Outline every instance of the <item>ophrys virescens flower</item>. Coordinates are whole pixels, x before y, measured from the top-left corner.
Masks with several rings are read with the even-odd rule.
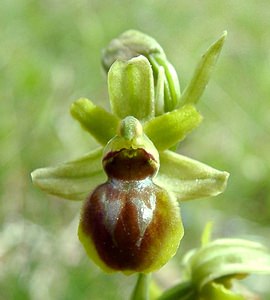
[[[175,253],[183,234],[182,224],[177,203],[165,189],[155,184],[153,179],[159,169],[159,157],[158,152],[153,144],[143,132],[140,122],[133,117],[126,117],[120,124],[119,134],[112,139],[105,148],[103,159],[103,166],[108,178],[106,182],[96,188],[89,196],[83,208],[79,230],[79,237],[88,253],[105,270],[115,269],[127,272],[148,272],[159,268],[169,260]]]
[[[216,170],[206,165],[171,151],[191,130],[198,126],[202,119],[194,104],[206,86],[213,66],[222,47],[225,35],[209,48],[195,72],[193,78],[181,97],[177,75],[167,60],[164,53],[140,55],[126,59],[120,57],[109,67],[108,84],[112,114],[83,97],[72,104],[71,113],[92,136],[100,143],[101,147],[76,160],[54,167],[39,169],[32,173],[34,183],[47,192],[67,199],[78,200],[86,200],[82,210],[79,232],[79,237],[90,257],[105,271],[122,271],[126,273],[139,272],[150,272],[159,268],[167,262],[175,253],[182,237],[183,231],[178,202],[198,198],[216,195],[223,191],[229,174]]]

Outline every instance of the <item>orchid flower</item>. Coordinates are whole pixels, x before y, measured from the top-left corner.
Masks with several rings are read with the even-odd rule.
[[[71,105],[71,114],[97,141],[100,146],[79,158],[59,165],[35,170],[32,174],[33,183],[46,192],[68,200],[84,201],[78,233],[80,239],[87,253],[99,267],[108,272],[119,271],[129,274],[136,272],[148,273],[161,268],[176,252],[184,232],[179,207],[183,201],[218,195],[225,190],[228,177],[228,172],[217,170],[205,164],[172,151],[188,134],[200,124],[202,118],[195,106],[207,84],[224,42],[226,34],[225,32],[206,52],[199,63],[189,84],[181,96],[179,82],[176,72],[162,49],[155,40],[137,31],[128,31],[112,42],[105,51],[103,57],[103,64],[108,73],[108,88],[111,112],[82,97]]]

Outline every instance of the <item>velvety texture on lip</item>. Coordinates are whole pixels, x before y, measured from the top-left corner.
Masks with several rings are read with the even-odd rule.
[[[97,188],[90,196],[86,202],[82,212],[80,227],[81,233],[88,237],[88,243],[93,243],[99,259],[110,269],[124,271],[148,272],[159,268],[169,260],[175,253],[183,234],[183,230],[178,207],[171,200],[167,192],[153,183],[151,179],[143,179],[145,180],[125,182],[110,180]]]
[[[97,187],[90,195],[86,201],[82,211],[79,229],[79,237],[87,252],[103,269],[128,272],[150,272],[161,267],[175,254],[183,234],[183,230],[178,206],[170,197],[166,190],[153,183],[153,176],[157,171],[158,165],[150,154],[143,149],[123,149],[108,153],[103,160],[103,165],[108,177],[108,181]]]

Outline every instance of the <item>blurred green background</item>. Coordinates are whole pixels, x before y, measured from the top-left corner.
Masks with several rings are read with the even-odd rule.
[[[178,253],[173,260],[155,275],[158,282],[163,286],[171,285],[181,277],[180,259],[185,251],[199,245],[202,228],[209,221],[214,221],[214,237],[240,237],[262,242],[270,248],[270,157],[269,153],[270,147],[270,1],[216,1],[212,0],[200,1],[151,0],[137,1],[99,1],[74,0],[58,1],[2,0],[0,10],[0,154],[0,300],[18,299],[45,300],[127,299],[135,282],[135,276],[111,275],[103,274],[86,256],[77,239],[76,231],[81,203],[69,202],[45,195],[31,184],[30,172],[36,168],[55,164],[81,155],[94,147],[95,143],[69,115],[69,105],[79,97],[87,97],[104,107],[108,107],[106,79],[100,64],[101,51],[115,36],[130,28],[141,30],[157,39],[178,72],[182,89],[186,86],[201,55],[213,41],[217,39],[224,30],[228,30],[228,38],[212,79],[199,105],[199,109],[204,116],[203,124],[183,142],[179,149],[181,153],[232,173],[225,193],[215,198],[200,200],[181,204],[186,233]],[[269,277],[255,276],[246,282],[252,289],[264,295],[264,299],[270,299]]]

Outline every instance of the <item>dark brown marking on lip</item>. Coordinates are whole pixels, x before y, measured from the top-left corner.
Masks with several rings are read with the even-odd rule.
[[[173,231],[176,224],[173,220],[173,215],[168,216],[165,212],[172,211],[172,207],[167,192],[156,185],[150,179],[146,179],[147,182],[139,181],[124,182],[118,181],[109,181],[99,186],[89,197],[86,202],[82,212],[81,221],[82,229],[85,234],[91,237],[97,250],[98,254],[105,264],[111,268],[117,270],[133,270],[139,272],[149,268],[158,259],[161,248],[172,246],[166,244],[166,237]],[[106,219],[111,211],[103,211],[106,206],[108,210],[110,206],[103,204],[121,200],[121,209],[117,215],[114,215],[115,221],[111,228]],[[148,215],[144,215],[143,210],[139,215],[140,204],[136,207],[135,202],[139,199],[148,209],[153,210],[151,220],[146,224],[146,228],[141,237],[140,225],[146,220]],[[150,194],[154,200],[156,205],[150,205],[149,199]],[[178,217],[179,212],[175,212],[176,219]]]
[[[137,149],[122,149],[118,151],[108,153],[103,160],[104,169],[109,177],[124,180],[140,180],[145,178],[149,176],[153,176],[157,170],[157,164],[152,155],[145,151],[144,149],[139,148]]]

